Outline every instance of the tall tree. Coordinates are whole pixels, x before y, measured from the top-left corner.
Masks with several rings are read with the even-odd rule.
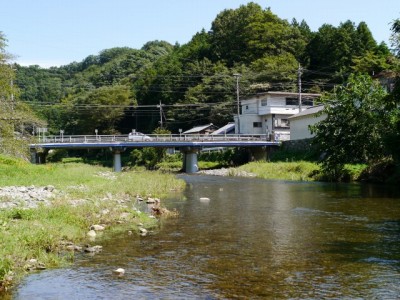
[[[63,111],[64,115],[58,129],[63,129],[70,134],[84,134],[93,133],[97,129],[103,134],[113,134],[117,133],[116,124],[123,118],[124,113],[128,106],[132,106],[137,103],[131,96],[129,89],[125,86],[106,86],[75,96],[70,99],[65,99],[64,102],[49,109],[48,113],[53,119],[57,120],[56,116],[58,111]]]
[[[230,68],[237,63],[249,63],[261,58],[272,55],[278,55],[287,52],[300,57],[305,47],[306,43],[302,40],[303,36],[299,26],[292,26],[286,21],[281,19],[277,16],[269,9],[264,10],[257,4],[250,2],[249,4],[240,6],[237,10],[225,10],[218,15],[212,24],[211,33],[211,49],[218,59],[224,61]],[[302,29],[307,30],[304,22]]]
[[[310,42],[307,48],[308,55],[310,59],[309,69],[313,71],[314,77],[324,77],[335,83],[341,83],[346,80],[347,76],[351,72],[351,68],[354,58],[364,56],[368,51],[372,53],[376,54],[379,48],[372,36],[366,24],[362,22],[357,26],[351,21],[347,21],[336,27],[331,25],[325,24],[319,28]]]
[[[390,37],[391,43],[395,51],[395,53],[399,58],[400,56],[400,19],[397,19],[393,21],[391,29],[392,30],[391,39]]]
[[[393,111],[392,118],[392,123],[393,125],[388,131],[386,142],[388,148],[391,152],[397,163],[397,167],[400,173],[400,113],[400,19],[396,19],[393,23],[391,28],[392,32],[391,39],[392,45],[394,48],[397,60],[396,76],[395,81],[394,88],[391,94],[388,98],[389,103],[391,103]]]
[[[325,174],[335,180],[340,179],[343,174],[343,168],[346,163],[371,163],[381,158],[384,154],[384,137],[386,132],[391,126],[391,116],[392,110],[388,109],[385,99],[386,93],[380,85],[372,80],[369,76],[363,75],[356,76],[350,75],[348,82],[344,85],[337,88],[334,92],[323,97],[322,102],[324,106],[323,112],[327,118],[311,127],[312,132],[316,134],[313,143],[319,146],[324,155],[322,162],[322,168]]]
[[[10,63],[11,55],[6,52],[6,39],[2,32],[0,32],[0,152],[11,155],[27,158],[28,156],[28,147],[26,142],[35,126],[39,126],[44,124],[38,118],[34,117],[29,108],[18,101],[18,91],[15,84],[15,66]]]

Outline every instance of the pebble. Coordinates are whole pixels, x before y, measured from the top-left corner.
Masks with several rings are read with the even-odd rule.
[[[147,234],[148,233],[147,229],[140,227],[139,230],[140,234]]]
[[[89,228],[94,231],[103,231],[105,228],[105,226],[96,224],[93,225]]]
[[[94,253],[101,252],[103,247],[99,245],[95,245],[97,246],[91,246],[93,247],[87,246],[85,247],[84,251],[88,253]]]
[[[96,234],[95,230],[90,230],[87,234],[87,236],[91,237],[95,237],[96,235]]]

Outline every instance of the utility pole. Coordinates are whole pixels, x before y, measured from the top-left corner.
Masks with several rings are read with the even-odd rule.
[[[302,100],[301,87],[301,83],[302,69],[300,64],[299,62],[298,71],[298,94],[299,108],[299,112],[303,111],[302,110]]]
[[[237,73],[232,75],[235,77],[236,77],[236,86],[237,104],[237,116],[238,130],[238,134],[240,134],[240,105],[239,88],[239,80],[241,76],[242,75]]]
[[[159,109],[160,107],[160,128],[163,128],[163,119],[162,104],[160,99]]]
[[[13,91],[14,87],[13,80],[11,77],[11,84],[10,82],[11,90],[11,107],[13,111],[14,109],[14,93]]]

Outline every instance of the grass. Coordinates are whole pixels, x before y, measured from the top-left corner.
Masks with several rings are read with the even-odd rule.
[[[42,206],[34,209],[17,208],[0,210],[0,291],[5,289],[11,284],[17,282],[28,271],[29,259],[35,259],[49,268],[61,266],[73,261],[73,253],[65,251],[61,242],[82,243],[87,242],[86,234],[92,224],[106,224],[108,228],[123,228],[122,225],[114,226],[122,220],[120,215],[125,214],[124,221],[127,215],[129,220],[123,225],[137,229],[135,224],[142,223],[147,227],[157,226],[156,221],[145,214],[138,213],[134,208],[137,195],[163,198],[173,190],[181,190],[184,186],[184,182],[177,179],[172,175],[146,171],[142,170],[129,172],[115,173],[106,168],[73,162],[42,165],[33,165],[21,160],[0,156],[0,186],[44,186],[53,185],[59,192],[57,198],[53,200],[53,205],[49,207]],[[71,200],[80,200],[83,204],[76,206],[71,205]]]
[[[252,162],[237,168],[238,171],[243,171],[255,174],[257,178],[270,179],[288,180],[305,181],[312,181],[316,179],[316,175],[319,171],[318,165],[314,163],[302,161],[296,162]]]

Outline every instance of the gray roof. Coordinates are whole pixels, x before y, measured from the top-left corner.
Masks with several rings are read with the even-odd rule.
[[[212,135],[223,134],[227,133],[233,130],[234,130],[235,126],[235,123],[231,122],[222,127],[218,129],[211,133]]]
[[[322,105],[318,105],[306,109],[301,112],[290,117],[287,119],[292,119],[304,116],[311,115],[315,114],[323,110],[324,108],[324,106]]]
[[[213,124],[211,123],[207,125],[198,126],[188,130],[182,133],[185,134],[198,133],[202,131],[207,129],[208,128],[213,126]]]

